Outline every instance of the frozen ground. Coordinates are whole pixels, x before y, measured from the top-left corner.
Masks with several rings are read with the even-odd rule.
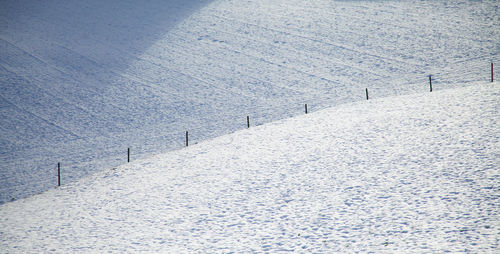
[[[498,253],[500,241],[500,84],[483,82],[460,88],[351,103],[240,131],[191,146],[102,171],[62,187],[0,206],[0,249],[4,252],[119,252],[221,253],[229,252],[398,253]]]
[[[40,192],[56,185],[56,163],[62,162],[63,185],[94,172],[119,165],[126,161],[126,148],[131,147],[133,160],[182,147],[185,130],[190,131],[194,143],[245,128],[247,114],[256,125],[300,114],[307,102],[311,111],[364,99],[364,89],[368,87],[373,98],[427,91],[427,75],[433,74],[435,90],[471,85],[472,81],[489,80],[489,62],[498,63],[499,1],[342,1],[254,0],[250,1],[210,0],[137,1],[63,0],[32,1],[26,0],[3,0],[0,6],[0,203]]]

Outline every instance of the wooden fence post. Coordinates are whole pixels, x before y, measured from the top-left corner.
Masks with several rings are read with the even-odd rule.
[[[127,162],[130,162],[130,148],[128,148],[127,151]]]
[[[60,162],[58,162],[58,186],[61,186],[61,181],[60,166]]]
[[[494,65],[492,61],[491,64],[491,82],[494,82]]]
[[[186,131],[186,139],[185,144],[186,142],[186,147],[187,147],[189,142],[188,141],[188,131]]]
[[[430,91],[431,93],[433,91],[432,86],[432,75],[429,75],[429,79]]]
[[[250,128],[250,125],[249,116],[247,116],[247,128]]]
[[[305,104],[305,114],[308,114],[308,111],[307,104]]]
[[[369,100],[368,88],[365,89],[366,93],[366,99]]]

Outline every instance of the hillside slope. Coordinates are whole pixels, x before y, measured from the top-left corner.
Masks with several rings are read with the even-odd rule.
[[[210,0],[166,1],[152,0],[147,2],[127,1],[8,1],[0,3],[0,109],[0,202],[26,196],[55,186],[56,163],[61,161],[63,169],[63,184],[100,169],[116,166],[126,161],[126,150],[130,146],[133,159],[142,158],[151,154],[178,148],[183,145],[183,133],[188,130],[194,142],[233,132],[246,127],[246,115],[250,116],[253,126],[300,114],[305,103],[313,110],[364,99],[364,88],[369,88],[372,98],[427,91],[427,75],[433,74],[435,90],[464,85],[476,80],[489,80],[489,62],[498,63],[498,1],[284,1],[252,1]]]
[[[137,161],[90,176],[76,182],[27,198],[0,205],[0,249],[5,252],[167,252],[174,253],[219,252],[396,253],[442,253],[447,252],[496,253],[499,247],[500,221],[500,190],[498,184],[500,177],[500,133],[499,82],[435,92],[402,96],[348,104],[226,135],[185,148]]]

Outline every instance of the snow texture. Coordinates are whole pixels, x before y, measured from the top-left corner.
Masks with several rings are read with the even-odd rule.
[[[131,147],[132,161],[183,147],[185,130],[190,132],[192,144],[246,128],[246,116],[250,116],[252,126],[300,115],[307,102],[310,112],[363,99],[367,87],[372,99],[428,91],[428,75],[433,75],[434,91],[469,85],[473,82],[490,80],[490,62],[499,63],[499,1],[383,1],[213,0],[134,1],[130,0],[51,0],[41,1],[19,0],[2,0],[0,7],[0,203],[28,196],[52,188],[57,184],[56,164],[62,162],[62,183],[66,184],[98,171],[118,166],[126,162],[126,150]]]
[[[0,205],[0,249],[4,252],[113,252],[228,253],[232,252],[359,253],[498,253],[500,230],[500,123],[500,84],[482,82],[467,87],[351,103],[239,131],[191,146],[96,173],[81,180],[31,197]]]

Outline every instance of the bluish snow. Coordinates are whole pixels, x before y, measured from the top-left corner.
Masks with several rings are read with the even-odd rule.
[[[133,160],[182,147],[186,130],[190,132],[193,144],[197,142],[246,128],[246,116],[250,116],[253,126],[301,114],[306,103],[312,111],[364,99],[364,89],[368,88],[372,98],[377,98],[428,91],[427,75],[433,75],[434,91],[468,85],[472,82],[489,80],[490,61],[498,64],[499,8],[498,1],[333,1],[263,0],[241,1],[232,0],[106,1],[49,0],[43,1],[3,0],[0,7],[0,202],[21,198],[52,188],[57,184],[56,165],[61,161],[63,185],[94,172],[114,167],[126,162],[126,151],[130,146]]]

